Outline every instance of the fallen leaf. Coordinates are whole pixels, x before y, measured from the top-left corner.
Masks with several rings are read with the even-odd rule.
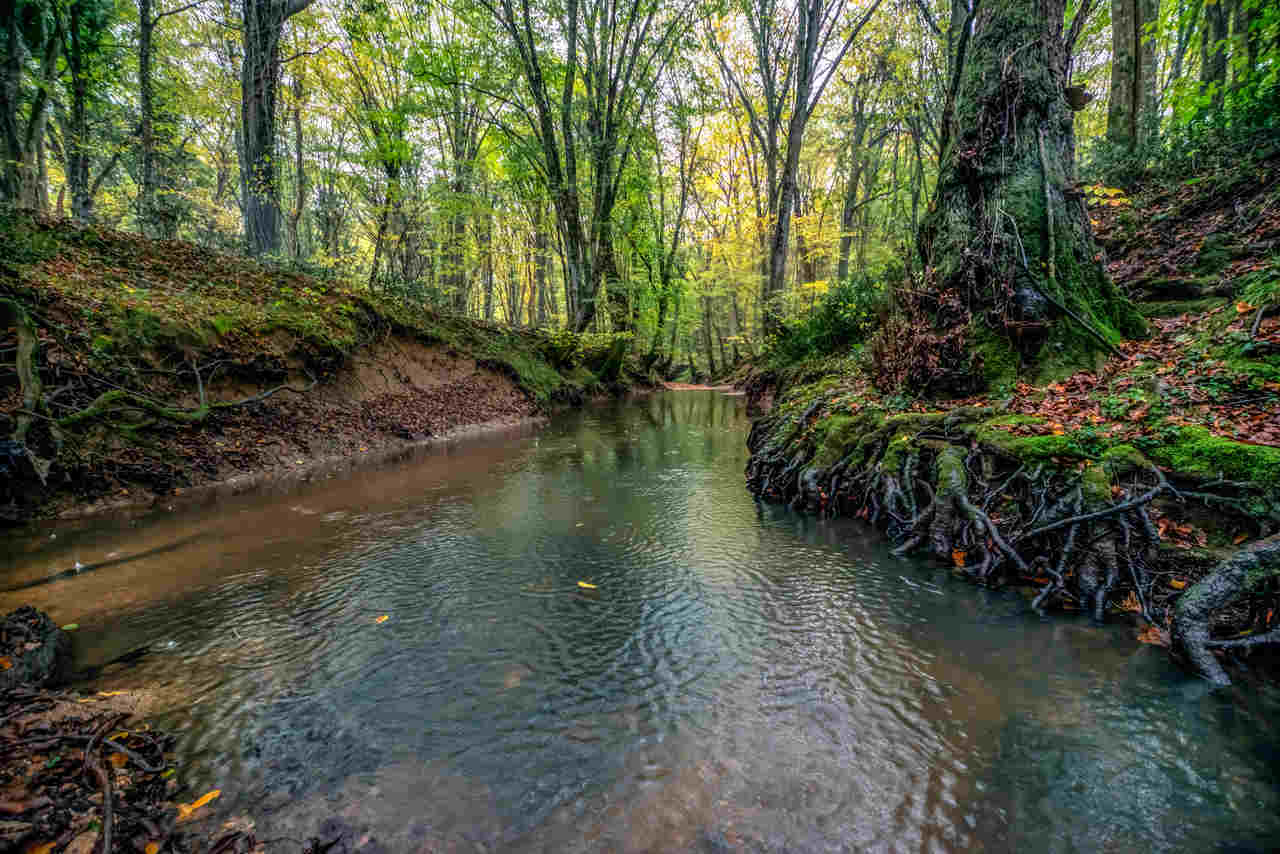
[[[14,666],[12,660],[6,656],[0,656],[0,671],[4,671],[10,669]]]
[[[55,840],[50,842],[40,843],[31,842],[24,849],[24,854],[50,854],[56,844]]]
[[[144,854],[158,854],[160,847],[159,843],[152,841],[147,843],[144,849]]]
[[[1242,543],[1248,539],[1248,533],[1241,533],[1237,534],[1233,541],[1233,545],[1238,545]]]
[[[1141,605],[1134,591],[1130,591],[1124,601],[1120,605],[1121,610],[1134,613],[1141,612]]]
[[[190,817],[196,810],[205,805],[218,798],[221,794],[220,790],[213,790],[202,796],[190,804],[182,804],[180,803],[176,805],[179,812],[179,821],[184,820]]]
[[[592,590],[597,589],[597,585],[584,581],[578,581],[577,584],[580,588]]]
[[[1174,578],[1169,580],[1169,586],[1177,590],[1181,590],[1187,587],[1187,581],[1179,578]]]
[[[128,763],[128,758],[124,753],[112,752],[107,760],[117,769],[124,767]]]
[[[63,854],[91,854],[97,842],[99,832],[95,830],[82,832],[74,838],[72,840],[63,851]]]
[[[951,554],[954,565],[958,568],[965,567],[966,552],[964,550],[954,549]]]
[[[1256,307],[1251,305],[1248,302],[1242,301],[1237,302],[1235,307],[1238,314],[1246,314],[1257,309]]]
[[[73,631],[78,629],[79,627],[77,623],[69,623],[60,627],[64,631]]]
[[[114,691],[99,691],[96,696],[101,697],[111,697],[123,695],[127,692],[120,690],[116,690]]]
[[[376,618],[375,621],[376,624],[381,624],[389,620],[389,615],[381,615]]]
[[[1165,647],[1169,646],[1169,635],[1167,631],[1155,625],[1150,625],[1137,635],[1137,639],[1141,643]]]

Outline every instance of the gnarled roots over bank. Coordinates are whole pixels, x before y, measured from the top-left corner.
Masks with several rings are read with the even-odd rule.
[[[941,413],[909,413],[886,417],[880,412],[820,417],[826,403],[821,398],[802,411],[795,407],[757,419],[749,438],[748,487],[760,498],[828,516],[858,516],[887,530],[899,555],[925,551],[979,582],[995,585],[1011,582],[1039,585],[1031,607],[1042,613],[1053,607],[1084,611],[1101,621],[1111,609],[1136,612],[1206,677],[1223,685],[1230,681],[1214,650],[1254,646],[1280,640],[1280,631],[1267,631],[1280,577],[1280,535],[1258,538],[1180,593],[1183,577],[1200,574],[1181,553],[1161,546],[1160,517],[1197,511],[1262,535],[1275,519],[1257,519],[1259,492],[1254,484],[1223,480],[1195,483],[1160,470],[1132,446],[1119,445],[1092,459],[1057,455],[1063,437],[1019,437],[1008,431],[1020,421],[985,408],[964,407]],[[1237,635],[1243,630],[1251,634],[1231,640],[1214,639],[1226,631]]]

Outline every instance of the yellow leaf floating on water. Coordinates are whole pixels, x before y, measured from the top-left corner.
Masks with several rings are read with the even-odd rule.
[[[583,581],[578,581],[577,583],[579,587],[584,589],[593,590],[598,589],[596,585],[589,582]]]
[[[190,817],[196,810],[205,805],[218,798],[221,794],[220,790],[212,790],[199,798],[190,804],[176,804],[179,814],[179,820],[184,820]]]
[[[381,624],[389,620],[389,615],[381,615],[376,618],[375,621],[376,624]]]

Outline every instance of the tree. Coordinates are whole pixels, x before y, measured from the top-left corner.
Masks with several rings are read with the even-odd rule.
[[[242,130],[241,183],[244,228],[249,250],[254,255],[277,252],[280,244],[280,208],[275,155],[276,129],[276,97],[280,73],[280,43],[285,22],[308,7],[313,0],[242,0],[243,54],[241,77],[241,110]]]
[[[62,50],[65,22],[58,5],[37,0],[0,0],[0,19],[3,23],[3,67],[0,71],[0,136],[3,142],[3,165],[0,169],[0,201],[32,208],[41,207],[43,184],[39,162],[43,149],[50,99],[58,74],[58,61]],[[34,79],[26,86],[29,71],[33,71]]]
[[[1158,0],[1112,0],[1112,39],[1113,51],[1107,131],[1108,140],[1130,152],[1142,145],[1151,135],[1158,120],[1156,109],[1156,66],[1155,41],[1150,31],[1158,20]],[[1080,13],[1088,14],[1088,3],[1082,5]]]
[[[57,110],[62,133],[59,147],[63,156],[67,186],[70,191],[72,216],[83,222],[92,219],[93,200],[102,183],[113,171],[121,156],[119,147],[108,157],[94,157],[107,148],[103,139],[93,139],[90,123],[90,111],[101,112],[107,83],[105,69],[109,29],[113,21],[111,3],[98,0],[73,0],[68,6],[68,21],[64,33],[65,44],[63,49],[69,80],[69,109]],[[95,178],[92,171],[95,158],[103,161]]]
[[[673,53],[686,9],[662,0],[567,0],[563,8],[533,9],[529,0],[479,0],[501,27],[529,98],[518,107],[537,149],[536,164],[551,196],[561,242],[568,293],[574,299],[572,328],[583,332],[596,318],[598,293],[612,284],[610,314],[616,330],[630,325],[624,303],[619,304],[613,217],[622,182],[647,107],[665,65]],[[549,59],[558,48],[564,50],[564,58]]]
[[[731,83],[749,117],[752,137],[763,151],[769,173],[769,206],[773,221],[768,260],[761,291],[766,333],[779,333],[782,323],[778,300],[784,289],[793,208],[797,192],[797,179],[804,134],[826,88],[857,37],[879,7],[881,0],[873,0],[854,24],[844,20],[848,0],[799,0],[789,15],[778,0],[749,0],[742,8],[752,39],[752,53],[763,96],[763,114],[757,111],[753,95],[725,57],[714,34],[710,40],[723,73]],[[779,133],[786,117],[785,153],[779,165]]]
[[[153,235],[172,231],[168,225],[157,228],[157,221],[171,219],[158,212],[156,201],[158,184],[156,161],[157,156],[154,63],[154,40],[156,28],[162,20],[191,10],[205,1],[197,0],[166,10],[155,12],[154,0],[138,0],[138,88],[139,118],[138,132],[140,183],[138,201],[138,215],[143,232]]]
[[[1089,362],[1098,350],[1113,349],[1121,334],[1140,334],[1145,326],[1133,306],[1115,290],[1097,258],[1084,205],[1074,192],[1074,115],[1064,95],[1077,25],[1064,32],[1064,0],[973,0],[968,8],[957,2],[953,8],[952,80],[944,114],[938,184],[918,242],[928,276],[922,296],[900,293],[903,315],[880,332],[879,348],[893,380],[919,388],[968,389],[1010,379],[1021,368],[1034,368],[1044,361]]]

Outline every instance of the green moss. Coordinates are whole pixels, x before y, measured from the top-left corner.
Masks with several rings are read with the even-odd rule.
[[[1280,448],[1251,445],[1211,435],[1208,430],[1198,427],[1184,427],[1169,431],[1151,442],[1147,452],[1151,459],[1179,474],[1195,476],[1211,479],[1221,476],[1231,480],[1251,482],[1270,490],[1280,489]]]
[[[1044,419],[1032,416],[1018,415],[1008,415],[990,419],[974,429],[974,437],[979,443],[995,449],[1011,457],[1027,461],[1046,461],[1055,457],[1083,459],[1092,456],[1074,435],[1055,435],[1017,436],[1002,428],[1014,426],[1044,423]]]
[[[976,321],[970,325],[970,341],[974,354],[981,359],[981,371],[985,389],[1009,389],[1016,383],[1019,366],[1019,356],[1007,338],[997,334],[981,321]]]
[[[1112,476],[1118,477],[1134,471],[1151,469],[1151,463],[1137,448],[1129,444],[1119,444],[1105,450],[1101,457],[1101,461],[1107,468]]]
[[[1081,480],[1082,491],[1088,507],[1109,503],[1111,496],[1112,475],[1108,467],[1104,465],[1087,465],[1082,475]]]
[[[1230,300],[1218,297],[1209,297],[1200,299],[1192,300],[1145,301],[1139,305],[1139,310],[1144,317],[1151,318],[1173,317],[1186,313],[1198,314],[1206,312],[1225,304]]]

